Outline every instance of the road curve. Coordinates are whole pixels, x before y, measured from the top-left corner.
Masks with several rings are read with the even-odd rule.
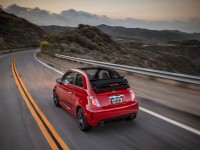
[[[86,150],[90,149],[101,150],[108,150],[113,149],[118,150],[149,149],[176,150],[183,149],[192,150],[200,148],[200,136],[181,128],[167,122],[144,112],[140,111],[137,120],[130,122],[121,122],[108,124],[103,127],[97,127],[86,133],[81,131],[78,127],[75,119],[66,111],[62,108],[55,107],[52,98],[52,89],[55,83],[56,78],[60,77],[60,74],[47,68],[34,59],[34,50],[29,51],[19,52],[16,53],[0,56],[0,103],[0,116],[1,120],[0,125],[0,150],[13,149],[51,149],[51,148],[41,131],[26,105],[21,95],[13,77],[11,66],[13,56],[16,56],[16,67],[19,74],[29,92],[41,110],[63,140],[71,150]]]

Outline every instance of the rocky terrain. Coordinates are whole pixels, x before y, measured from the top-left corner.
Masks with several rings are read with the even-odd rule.
[[[12,14],[9,14],[0,9],[0,50],[11,49],[18,48],[37,47],[39,46],[40,42],[41,42],[47,38],[48,34],[36,25],[33,24],[29,22],[22,18],[20,18]]]

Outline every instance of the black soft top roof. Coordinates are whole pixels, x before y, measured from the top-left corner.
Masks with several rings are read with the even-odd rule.
[[[97,92],[108,90],[113,89],[111,90],[122,88],[130,88],[129,84],[128,83],[127,79],[124,79],[124,77],[119,75],[120,74],[116,71],[112,69],[105,67],[81,67],[83,68],[78,68],[78,69],[86,71],[87,70],[92,69],[96,69],[100,71],[101,70],[106,70],[113,73],[117,74],[119,76],[116,78],[102,79],[98,80],[100,79],[90,79],[91,84],[94,91]]]

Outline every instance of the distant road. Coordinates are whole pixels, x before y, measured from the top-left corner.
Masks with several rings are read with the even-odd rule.
[[[55,107],[52,98],[52,89],[55,83],[55,79],[61,76],[60,74],[44,66],[35,59],[34,56],[35,50],[31,51],[26,51],[0,56],[0,104],[0,150],[15,149],[27,150],[36,149],[50,149],[52,148],[45,137],[26,104],[16,84],[12,70],[12,61],[14,56],[16,59],[16,69],[19,75],[36,104],[64,142],[71,150],[112,150],[131,150],[136,149],[147,150],[181,150],[183,149],[192,150],[200,148],[200,136],[187,130],[186,130],[145,112],[140,111],[137,119],[131,122],[122,122],[106,124],[104,127],[97,127],[86,133],[82,132],[78,127],[75,119],[66,111],[64,109]]]

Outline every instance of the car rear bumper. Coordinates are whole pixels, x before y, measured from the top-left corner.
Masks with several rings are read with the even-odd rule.
[[[138,102],[135,100],[124,104],[116,105],[112,105],[108,107],[99,108],[97,107],[87,107],[87,110],[85,112],[86,117],[89,125],[92,126],[96,126],[102,122],[110,120],[114,120],[115,119],[129,117],[127,116],[133,115],[137,116],[138,112]]]

